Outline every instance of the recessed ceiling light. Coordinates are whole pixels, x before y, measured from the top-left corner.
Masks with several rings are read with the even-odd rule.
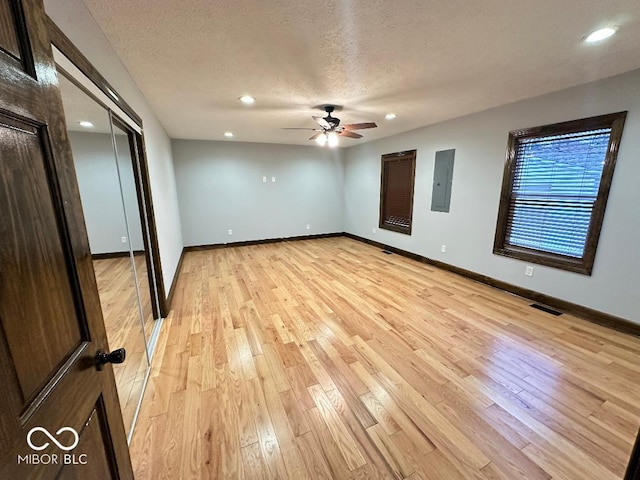
[[[88,121],[80,121],[79,124],[82,127],[86,128],[90,128],[94,127],[94,124]]]
[[[238,98],[243,103],[248,104],[252,104],[255,102],[255,98],[251,96],[247,95],[244,95]]]
[[[389,113],[385,115],[385,119],[390,120],[392,120],[396,118],[398,116],[394,113]]]
[[[616,33],[616,28],[612,27],[606,27],[601,29],[600,29],[593,32],[586,37],[584,41],[588,43],[595,43],[610,37]]]
[[[227,137],[233,137],[233,133],[228,131],[224,133],[224,136]]]

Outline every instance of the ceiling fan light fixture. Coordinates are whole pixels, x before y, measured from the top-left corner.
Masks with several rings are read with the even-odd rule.
[[[385,119],[389,120],[393,120],[393,119],[397,118],[397,114],[393,113],[389,113],[385,115]]]
[[[323,134],[318,135],[316,139],[315,140],[318,145],[323,146],[327,143],[328,139],[328,137],[326,133],[321,133]]]
[[[312,118],[317,124],[316,128],[311,128],[291,127],[285,129],[306,130],[311,130],[318,133],[313,134],[308,140],[314,141],[321,146],[329,145],[329,147],[337,147],[340,141],[338,137],[348,137],[354,139],[359,139],[363,136],[353,131],[356,130],[368,129],[377,127],[376,123],[372,122],[365,122],[346,124],[342,125],[339,119],[330,115],[336,108],[340,109],[343,108],[330,105],[321,106],[325,111],[327,115],[323,117],[312,114]]]
[[[239,99],[242,103],[247,104],[252,104],[255,102],[255,98],[251,96],[247,95],[242,95],[244,96],[239,97]]]

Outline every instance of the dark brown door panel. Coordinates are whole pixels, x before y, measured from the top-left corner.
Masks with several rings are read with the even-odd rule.
[[[23,479],[66,478],[133,478],[112,369],[108,366],[98,371],[94,363],[96,351],[108,349],[78,192],[41,0],[0,0],[0,391],[0,478]]]

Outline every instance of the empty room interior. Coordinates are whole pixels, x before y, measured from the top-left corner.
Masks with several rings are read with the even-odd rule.
[[[8,69],[33,57],[39,77],[39,53],[28,54],[18,41],[40,43],[52,66],[47,110],[60,112],[58,130],[47,120],[56,167],[47,168],[63,248],[79,318],[86,318],[86,353],[52,353],[48,370],[26,360],[28,348],[65,341],[53,319],[30,346],[18,340],[37,327],[7,305],[27,298],[10,297],[11,274],[0,275],[1,365],[23,390],[0,424],[2,478],[272,479],[477,479],[604,480],[640,478],[640,353],[640,1],[630,0],[441,2],[413,1],[221,1],[27,0],[3,2],[3,25],[14,25],[18,48],[10,50],[11,31],[0,37],[4,85],[19,85]],[[72,362],[90,354],[90,376],[63,402],[54,395],[70,379]],[[65,429],[74,431],[77,464],[48,464],[43,454],[65,445]],[[0,112],[14,133],[26,131],[17,120],[36,125],[25,109],[9,115],[16,97],[3,94]],[[41,405],[79,405],[91,396],[91,409],[72,417],[56,406],[39,424]],[[22,231],[20,218],[47,217],[45,209],[30,215],[22,214],[2,224],[3,238]],[[17,178],[12,167],[2,167],[3,178]],[[2,263],[12,255],[3,242]]]

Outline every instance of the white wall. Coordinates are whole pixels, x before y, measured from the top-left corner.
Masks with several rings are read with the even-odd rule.
[[[318,147],[247,143],[182,140],[173,140],[173,150],[185,246],[201,245],[337,232],[343,232],[343,165],[339,150]],[[226,233],[230,228],[234,232],[231,237]],[[267,176],[267,183],[263,183],[263,176]],[[275,177],[275,184],[270,180]]]
[[[169,291],[183,246],[170,140],[151,108],[82,0],[44,0],[46,12],[58,26],[137,113],[142,118],[147,155],[151,190],[153,200],[165,290]]]
[[[640,70],[630,73],[482,112],[347,149],[345,156],[345,231],[371,239],[529,289],[640,323],[640,214]],[[532,278],[524,276],[525,262],[492,254],[508,131],[615,112],[624,110],[628,113],[592,276],[586,276],[537,265]],[[409,236],[384,230],[371,231],[378,223],[381,154],[417,148],[416,181],[414,195],[413,234]],[[435,151],[456,148],[450,213],[430,212],[431,191]],[[441,244],[448,246],[445,254],[440,253]]]
[[[92,254],[129,252],[129,242],[122,244],[121,237],[130,237],[133,250],[144,250],[143,240],[133,174],[131,163],[127,164],[124,157],[120,162],[120,177],[119,177],[110,134],[69,132],[69,135],[88,236]],[[120,187],[121,183],[124,190],[125,205],[129,228],[128,234],[125,220],[125,212]],[[127,148],[127,138],[123,136],[116,136],[125,143],[117,147]]]

